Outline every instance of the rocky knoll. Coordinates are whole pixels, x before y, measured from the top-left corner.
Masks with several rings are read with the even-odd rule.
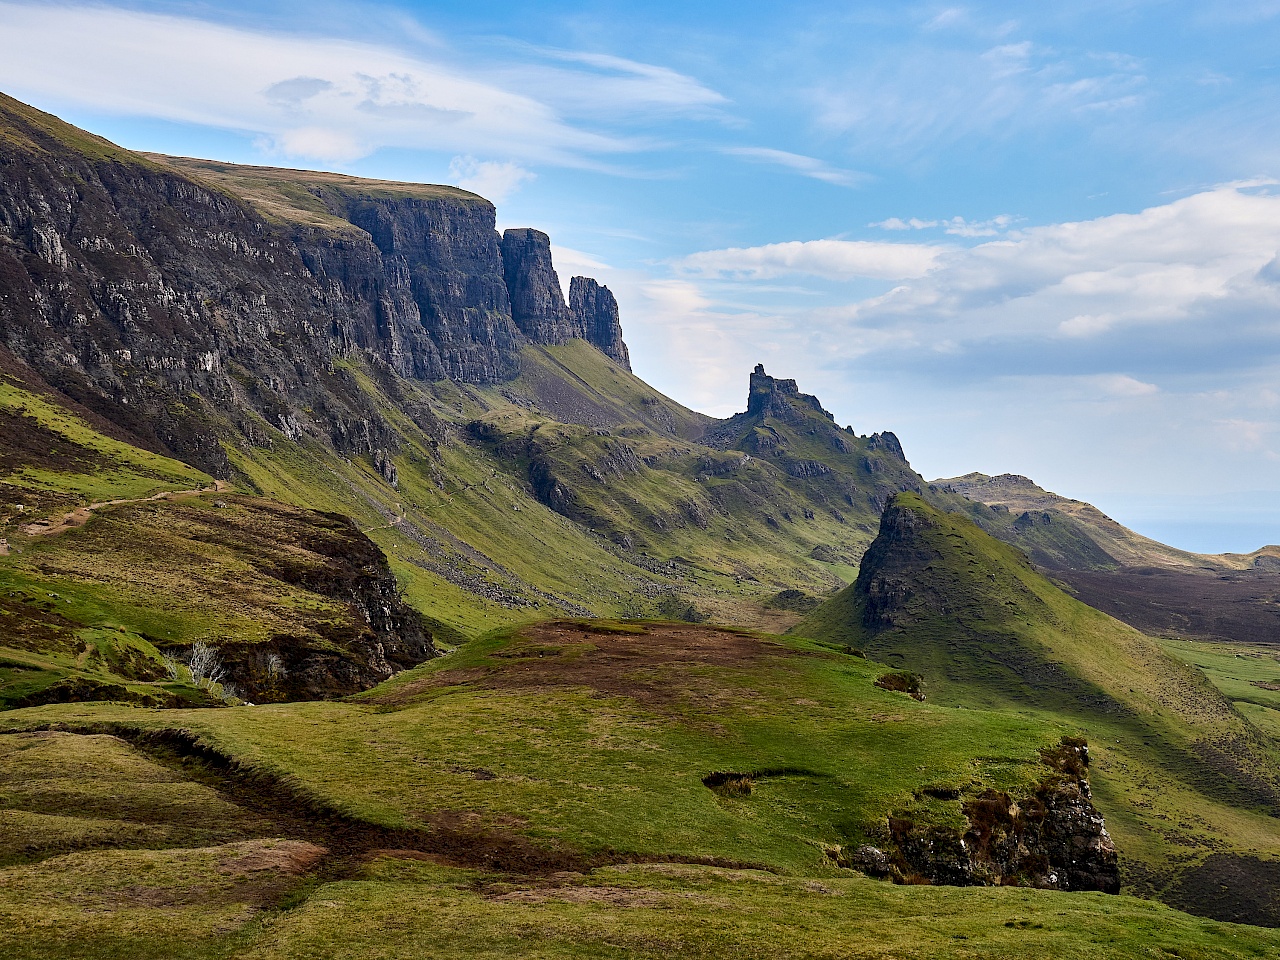
[[[960,801],[964,828],[918,822],[908,811],[888,818],[889,842],[884,849],[868,845],[837,854],[837,862],[900,883],[936,883],[961,886],[1023,885],[1045,889],[1120,892],[1118,853],[1092,800],[1088,777],[1089,749],[1083,740],[1066,736],[1058,747],[1042,751],[1042,761],[1049,771],[1043,780],[1025,795],[1015,799],[1005,792],[989,789],[972,796],[936,796],[940,791],[931,791],[932,799]]]
[[[559,343],[586,333],[572,318],[556,281],[545,233],[511,230],[509,270],[490,202],[455,188],[367,181],[338,176],[136,155],[0,94],[0,341],[62,392],[124,427],[149,446],[168,451],[221,476],[229,469],[219,440],[237,434],[251,443],[269,443],[275,430],[292,440],[310,437],[349,455],[394,448],[397,439],[341,361],[353,359],[399,377],[487,384],[516,377],[525,343]],[[621,335],[606,342],[615,355]]]

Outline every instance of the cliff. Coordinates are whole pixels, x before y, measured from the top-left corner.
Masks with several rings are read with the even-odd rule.
[[[582,331],[581,336],[627,370],[631,370],[628,347],[623,339],[619,310],[616,299],[608,287],[601,286],[593,278],[575,277],[571,280],[569,308],[574,327]]]
[[[586,332],[572,320],[556,280],[545,233],[509,231],[526,239],[505,262],[492,203],[456,188],[380,182],[329,174],[257,168],[133,154],[0,94],[0,341],[57,389],[123,427],[155,449],[168,451],[220,476],[230,469],[220,441],[238,435],[251,444],[269,443],[274,430],[293,440],[310,437],[348,455],[396,448],[397,438],[342,361],[354,361],[403,378],[489,384],[510,380],[519,373],[521,349],[528,343],[561,343]],[[606,343],[617,354],[620,335]]]
[[[502,236],[501,253],[506,285],[510,297],[512,318],[521,331],[534,343],[550,345],[561,344],[573,338],[584,338],[584,330],[573,322],[552,262],[549,237],[543,232],[527,228],[507,229]]]

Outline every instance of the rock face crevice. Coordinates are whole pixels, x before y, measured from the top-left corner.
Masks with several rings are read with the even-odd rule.
[[[501,254],[506,286],[510,300],[511,316],[517,327],[534,343],[551,345],[560,344],[574,338],[584,338],[584,332],[572,319],[553,265],[548,234],[530,228],[507,229],[502,235]]]

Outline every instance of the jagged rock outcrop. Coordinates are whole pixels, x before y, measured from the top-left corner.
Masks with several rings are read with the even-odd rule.
[[[748,416],[772,417],[787,422],[797,422],[800,416],[796,406],[806,407],[821,414],[834,423],[834,416],[826,411],[815,396],[800,393],[796,380],[777,379],[767,375],[763,364],[758,364],[751,373],[747,411]]]
[[[324,563],[276,561],[270,569],[283,582],[298,585],[346,607],[346,615],[334,617],[322,630],[322,643],[307,637],[281,634],[264,643],[223,643],[218,651],[228,677],[248,700],[256,702],[334,698],[371,688],[400,670],[407,669],[439,655],[430,632],[419,613],[405,603],[385,555],[349,518],[336,514],[316,514],[305,544],[308,550],[325,559]]]
[[[583,331],[583,336],[606,355],[625,368],[630,371],[629,351],[623,337],[618,304],[611,291],[593,279],[579,276],[571,279],[569,309],[574,327]]]
[[[548,234],[531,228],[512,228],[503,232],[501,247],[502,262],[512,318],[516,326],[534,343],[554,345],[576,338],[586,339],[585,330],[572,319],[553,265]]]
[[[1092,800],[1087,771],[1089,761],[1087,744],[1078,738],[1064,737],[1059,747],[1042,751],[1042,761],[1050,772],[1032,791],[1015,799],[1008,793],[990,789],[962,799],[958,792],[941,799],[937,789],[929,794],[936,799],[958,800],[967,826],[963,829],[918,821],[908,810],[889,818],[887,826],[889,841],[885,849],[868,845],[835,855],[840,864],[902,883],[924,882],[960,886],[1020,885],[1046,889],[1119,893],[1118,853]]]

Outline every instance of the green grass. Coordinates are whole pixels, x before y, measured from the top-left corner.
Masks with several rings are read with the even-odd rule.
[[[217,711],[155,712],[72,705],[28,709],[3,718],[12,727],[44,722],[113,722],[150,730],[181,725],[255,768],[260,768],[349,813],[388,826],[426,826],[435,811],[477,810],[487,817],[525,818],[532,836],[587,851],[612,848],[649,855],[672,854],[766,863],[782,869],[833,872],[824,850],[873,838],[888,810],[913,807],[917,790],[926,785],[1024,790],[1044,776],[1036,750],[1056,742],[1063,728],[1015,715],[938,708],[873,686],[881,666],[808,646],[765,648],[759,660],[743,668],[655,663],[628,675],[633,683],[677,691],[672,699],[647,704],[592,688],[590,672],[575,684],[572,668],[592,666],[591,643],[539,648],[529,656],[558,656],[570,678],[557,689],[490,687],[463,678],[517,662],[527,643],[502,630],[348,703],[307,703]],[[723,800],[703,785],[702,778],[718,770],[804,770],[767,779],[745,800]],[[935,812],[958,817],[959,800]],[[475,779],[472,769],[492,770],[494,779]]]
[[[19,553],[0,559],[0,681],[0,705],[12,705],[62,679],[125,686],[131,696],[205,700],[205,694],[166,681],[161,654],[201,641],[222,649],[227,663],[232,651],[263,643],[286,644],[319,656],[347,657],[347,645],[364,630],[342,584],[377,553],[341,519],[251,497],[223,493],[110,507],[97,512],[85,525],[56,535],[33,537]]]
[[[1035,754],[1071,727],[1020,714],[924,704],[873,686],[883,666],[806,641],[730,636],[742,648],[725,662],[684,663],[679,643],[622,667],[598,661],[667,628],[617,623],[582,631],[569,623],[562,634],[497,631],[352,701],[201,711],[152,711],[102,705],[60,705],[11,712],[0,718],[0,819],[13,839],[0,878],[0,941],[6,956],[165,957],[623,956],[1144,957],[1266,957],[1280,947],[1280,932],[1200,920],[1133,898],[1023,890],[896,886],[838,869],[825,851],[872,837],[888,811],[908,809],[920,816],[922,787],[1024,790],[1044,774]],[[347,858],[312,879],[238,866],[280,829],[236,802],[265,776],[351,817],[432,832],[450,823],[548,849],[618,857],[707,857],[760,864],[773,872],[682,864],[617,864],[533,878],[399,858]],[[111,736],[20,732],[50,725],[188,730],[256,775],[219,795],[172,763],[159,763]],[[701,783],[713,771],[789,770],[759,778],[749,795],[719,795]],[[958,813],[958,803],[932,801],[938,823]],[[553,686],[540,673],[523,685],[520,672],[548,666]]]
[[[25,493],[64,495],[75,503],[142,497],[162,490],[199,488],[213,484],[212,478],[202,472],[170,458],[154,454],[103,434],[50,397],[28,389],[14,378],[0,374],[0,412],[17,418],[13,429],[25,429],[24,423],[41,429],[59,449],[42,464],[40,457],[23,450],[27,462],[0,475],[0,488],[9,487],[6,499]],[[7,517],[8,522],[37,520],[39,512]],[[6,439],[0,439],[0,458],[6,453]]]

